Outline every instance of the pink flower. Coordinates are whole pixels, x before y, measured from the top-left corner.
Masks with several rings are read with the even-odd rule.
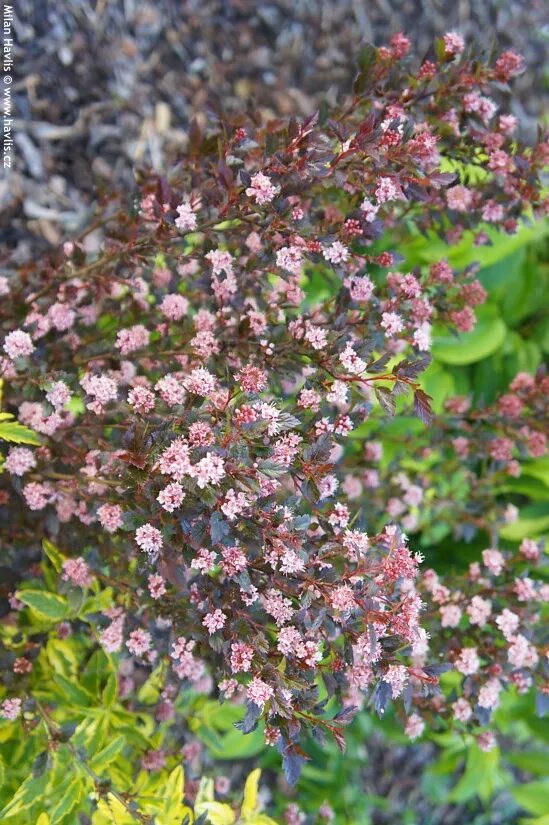
[[[391,685],[392,695],[393,699],[397,698],[403,691],[408,679],[408,671],[406,667],[402,665],[390,665],[383,676],[383,681]]]
[[[209,484],[218,485],[226,475],[224,467],[224,463],[222,458],[212,453],[209,453],[192,467],[190,473],[195,479],[199,488],[203,489]]]
[[[497,679],[490,679],[487,683],[480,688],[478,699],[479,706],[488,709],[493,710],[497,708],[500,702],[499,695],[502,689],[502,683]]]
[[[112,653],[117,652],[121,649],[123,642],[123,635],[124,617],[116,617],[106,629],[99,634],[99,639],[102,646],[107,652]]]
[[[128,395],[128,402],[138,413],[145,414],[154,409],[155,405],[155,396],[153,392],[146,388],[141,386],[138,386],[131,389]]]
[[[480,666],[480,662],[477,653],[477,647],[470,647],[468,648],[463,648],[460,652],[458,657],[455,662],[455,666],[458,671],[464,675],[471,675],[477,672]]]
[[[395,335],[403,330],[403,322],[401,317],[397,313],[389,312],[384,312],[382,315],[381,325],[385,330],[388,335]]]
[[[348,260],[349,255],[349,251],[340,241],[335,241],[328,247],[323,250],[323,255],[326,260],[334,264],[343,263]]]
[[[117,505],[104,504],[98,509],[97,514],[103,528],[107,530],[110,533],[114,533],[123,526],[123,512],[121,507]]]
[[[524,70],[524,60],[522,56],[511,50],[509,50],[502,53],[498,58],[496,62],[495,69],[498,76],[501,80],[506,81],[519,74]]]
[[[191,567],[206,573],[213,571],[217,563],[217,555],[215,551],[210,551],[205,548],[200,548],[196,556],[191,563]]]
[[[176,209],[178,216],[175,220],[175,226],[182,232],[194,231],[197,227],[197,219],[189,200],[185,199]]]
[[[395,182],[394,180],[388,177],[380,177],[377,182],[375,193],[378,203],[382,204],[386,202],[402,199],[403,196],[399,186]]]
[[[172,375],[168,374],[156,382],[155,388],[159,393],[163,401],[170,406],[176,406],[184,403],[185,399],[185,390],[181,383]]]
[[[71,394],[69,389],[63,381],[56,381],[50,388],[46,394],[46,398],[52,405],[55,409],[63,409],[70,400],[71,398]]]
[[[148,586],[149,592],[151,596],[154,600],[158,600],[167,592],[165,582],[161,575],[156,574],[152,574],[148,576]]]
[[[280,190],[280,187],[273,184],[269,177],[268,177],[261,172],[258,172],[251,177],[251,185],[245,190],[247,195],[255,199],[257,204],[263,205],[273,200]]]
[[[29,509],[34,510],[43,510],[47,505],[55,500],[55,491],[52,485],[47,483],[30,483],[24,486],[22,492]]]
[[[413,332],[413,344],[421,351],[425,352],[431,350],[432,340],[431,334],[432,330],[431,324],[426,321],[419,325],[419,327]]]
[[[276,260],[277,266],[290,272],[295,275],[300,275],[303,258],[303,253],[301,248],[294,246],[280,248],[276,254]]]
[[[469,617],[471,624],[475,624],[481,626],[486,623],[491,613],[492,604],[490,600],[481,597],[477,595],[472,598],[471,602],[467,608],[466,611]]]
[[[443,41],[446,55],[451,57],[459,55],[464,51],[465,43],[462,36],[455,32],[448,32],[443,37]]]
[[[140,323],[129,328],[123,329],[118,332],[115,345],[120,350],[122,355],[126,355],[143,348],[148,345],[150,336],[149,331]]]
[[[152,637],[148,631],[141,629],[136,629],[129,634],[129,638],[126,645],[131,654],[135,656],[140,657],[149,652],[152,646]]]
[[[353,589],[348,585],[342,585],[335,588],[334,589],[331,596],[331,604],[334,609],[343,612],[353,610],[356,606]]]
[[[94,401],[88,404],[88,408],[98,414],[103,413],[103,407],[110,401],[116,400],[118,389],[116,381],[104,375],[92,375],[86,374],[79,382],[87,394],[93,397]]]
[[[191,472],[191,465],[189,451],[189,446],[183,437],[179,437],[170,444],[161,454],[155,466],[162,474],[171,476],[176,481],[181,481],[185,476]]]
[[[244,367],[236,374],[235,378],[245,392],[254,393],[260,392],[266,388],[267,384],[267,373],[259,368],[250,364]]]
[[[535,647],[522,635],[519,634],[513,638],[508,650],[508,662],[515,668],[533,668],[538,664],[539,656]]]
[[[485,731],[479,735],[477,739],[477,743],[480,749],[485,752],[489,752],[495,748],[497,743],[494,733],[490,731]]]
[[[248,685],[246,691],[247,699],[262,709],[264,706],[274,694],[273,688],[259,677],[254,677]]]
[[[13,721],[21,715],[22,711],[22,701],[18,698],[4,699],[0,705],[0,716],[10,721]]]
[[[65,331],[69,329],[73,326],[76,316],[75,312],[72,310],[65,303],[55,303],[48,310],[47,316],[53,327],[59,331]]]
[[[63,570],[62,579],[82,588],[92,586],[93,578],[90,574],[88,566],[82,557],[79,557],[75,559],[68,559],[63,562]]]
[[[448,604],[440,607],[441,621],[441,627],[447,627],[454,628],[458,626],[462,615],[461,609],[456,604]]]
[[[483,563],[493,575],[500,575],[505,565],[505,559],[500,551],[491,548],[483,551],[482,553]]]
[[[162,534],[158,529],[148,523],[136,529],[135,536],[136,542],[140,549],[149,554],[159,552],[163,545]]]
[[[250,669],[254,654],[254,648],[249,644],[241,642],[236,642],[231,644],[231,668],[234,673],[241,672],[248,672]]]
[[[448,205],[450,208],[460,212],[465,212],[469,211],[472,205],[472,191],[461,185],[455,185],[446,190],[446,197]]]
[[[192,370],[190,374],[184,378],[183,385],[188,392],[205,397],[210,397],[217,387],[217,379],[204,368],[199,367]]]
[[[532,539],[526,538],[522,540],[519,548],[519,552],[527,559],[533,561],[537,561],[540,557],[540,548],[537,542]]]
[[[29,334],[21,330],[16,330],[9,333],[5,338],[3,348],[9,358],[13,360],[31,355],[34,351],[35,347]]]
[[[454,714],[455,719],[464,723],[468,722],[472,716],[472,709],[468,701],[461,697],[453,703],[452,707]]]
[[[226,615],[219,609],[217,609],[207,614],[203,619],[202,623],[207,629],[210,635],[223,628],[227,619]]]
[[[405,733],[410,739],[414,740],[419,737],[423,734],[425,728],[425,724],[423,720],[418,715],[414,713],[408,718],[405,729]]]
[[[11,447],[4,463],[5,470],[14,475],[22,476],[30,470],[36,467],[36,461],[34,453],[30,449],[22,447]]]
[[[370,223],[374,221],[377,215],[379,207],[375,205],[367,198],[365,198],[362,203],[360,208],[364,215],[365,220]]]
[[[276,624],[280,626],[290,621],[294,613],[291,600],[285,597],[279,592],[271,588],[264,596],[263,601],[265,610],[275,619]]]
[[[164,316],[170,320],[175,321],[181,320],[187,313],[189,308],[189,301],[184,296],[177,294],[170,294],[165,295],[159,307],[159,309]]]
[[[359,374],[365,371],[366,367],[366,362],[357,355],[351,344],[347,344],[346,347],[340,355],[339,360],[350,374]]]
[[[185,496],[185,493],[182,486],[177,482],[172,482],[159,492],[157,499],[163,508],[165,510],[171,513],[180,506]]]
[[[222,511],[230,521],[234,520],[246,510],[250,503],[246,495],[241,492],[237,492],[233,489],[229,489],[221,506]]]

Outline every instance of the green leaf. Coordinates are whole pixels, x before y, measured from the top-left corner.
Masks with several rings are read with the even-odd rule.
[[[489,799],[495,786],[495,778],[499,762],[499,751],[495,749],[487,752],[483,751],[474,743],[469,749],[464,774],[450,793],[449,800],[453,802],[464,802],[476,795]]]
[[[520,541],[526,537],[534,538],[538,536],[549,529],[549,504],[542,503],[525,507],[520,510],[520,516],[516,521],[502,527],[500,531],[502,537],[511,541]]]
[[[68,615],[69,609],[66,599],[56,594],[44,591],[28,589],[17,592],[17,598],[32,609],[32,610],[40,619],[55,622],[60,622]]]
[[[157,667],[156,667],[148,678],[139,689],[138,694],[138,700],[145,704],[153,704],[158,701],[165,679],[165,669],[163,664],[161,664]]]
[[[233,729],[224,734],[218,734],[214,730],[202,727],[195,732],[198,738],[205,743],[212,757],[218,760],[241,760],[256,756],[265,750],[264,736],[260,727],[244,737],[239,730]]]
[[[97,754],[93,758],[90,763],[90,767],[95,771],[99,773],[103,771],[109,764],[115,760],[117,756],[121,753],[126,745],[126,739],[122,736],[117,736],[104,748]]]
[[[61,674],[54,674],[53,681],[61,688],[61,693],[65,699],[77,706],[90,707],[93,703],[93,698],[91,694],[82,687],[73,679],[68,679]]]
[[[448,334],[443,334],[442,328],[438,326],[439,334],[434,336],[432,350],[433,357],[440,362],[452,365],[464,365],[474,363],[488,357],[498,350],[504,342],[507,332],[507,327],[499,317],[486,317],[479,317],[474,329],[468,333],[462,333],[455,337]]]
[[[65,788],[59,789],[59,799],[52,807],[49,812],[51,825],[55,825],[74,809],[80,800],[85,790],[84,784],[81,777],[74,777]]]
[[[547,775],[548,761],[548,755],[547,751],[540,750],[538,751],[529,751],[506,754],[506,760],[512,764],[526,771],[544,776]]]
[[[549,782],[545,781],[537,781],[519,785],[510,789],[513,796],[519,805],[530,813],[539,816],[549,814]]]
[[[18,816],[18,822],[21,822],[20,814],[31,807],[35,801],[43,796],[48,780],[48,776],[45,772],[43,775],[37,778],[30,776],[21,784],[12,798],[0,812],[0,817],[2,822],[16,815]]]
[[[118,683],[116,675],[113,673],[111,673],[108,678],[107,683],[105,687],[102,692],[102,696],[103,704],[108,707],[112,707],[117,697],[118,689]]]
[[[17,422],[5,421],[0,423],[0,440],[18,444],[28,444],[38,446],[43,443],[36,433],[27,427]]]
[[[42,547],[47,557],[50,561],[57,572],[60,573],[63,568],[63,562],[65,561],[65,557],[55,545],[49,540],[45,538],[42,542]]]

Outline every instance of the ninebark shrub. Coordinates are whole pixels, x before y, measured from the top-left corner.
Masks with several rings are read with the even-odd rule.
[[[366,518],[371,492],[349,476],[365,459],[349,448],[348,437],[368,417],[391,416],[410,403],[427,430],[464,468],[477,448],[471,472],[482,479],[480,450],[499,472],[514,473],[516,442],[541,455],[547,378],[521,378],[493,413],[464,414],[457,401],[454,435],[434,417],[419,378],[428,364],[433,320],[465,333],[475,326],[475,308],[486,296],[472,269],[455,273],[444,259],[427,269],[401,274],[399,247],[416,232],[436,232],[453,243],[472,231],[478,244],[487,243],[487,222],[512,234],[523,217],[536,218],[545,210],[539,179],[548,143],[523,146],[515,136],[516,122],[489,97],[522,68],[520,58],[508,51],[491,64],[466,51],[458,35],[448,34],[437,44],[432,59],[410,68],[408,39],[398,34],[387,48],[365,50],[352,97],[339,112],[320,112],[305,121],[263,123],[255,111],[227,120],[214,111],[208,130],[190,129],[188,152],[166,178],[142,172],[132,195],[103,203],[104,249],[91,261],[77,239],[49,260],[26,265],[1,282],[5,298],[1,312],[5,408],[41,438],[38,446],[13,446],[6,451],[2,481],[3,543],[16,575],[8,592],[13,619],[25,634],[27,606],[70,632],[83,623],[106,652],[133,658],[143,670],[167,661],[167,684],[213,688],[224,699],[243,696],[248,711],[240,727],[248,733],[264,718],[266,741],[281,749],[288,778],[295,781],[305,754],[299,743],[304,730],[335,736],[340,744],[361,693],[382,713],[392,699],[402,698],[410,737],[449,716],[477,730],[484,746],[492,745],[484,726],[506,680],[541,686],[541,652],[531,634],[540,601],[548,595],[528,570],[540,554],[532,542],[511,557],[488,547],[482,564],[460,581],[426,572],[399,525],[389,477],[377,491],[377,515],[391,515],[378,530]],[[24,668],[5,650],[10,684],[2,707],[5,718],[16,719],[26,701]],[[33,579],[43,537],[59,548],[57,580]],[[451,702],[439,691],[439,675],[452,666],[466,677]],[[64,607],[55,613],[49,590],[58,585]],[[327,717],[324,705],[334,695],[342,709]],[[400,483],[404,502],[420,494]],[[366,461],[375,460],[376,446],[366,442]]]

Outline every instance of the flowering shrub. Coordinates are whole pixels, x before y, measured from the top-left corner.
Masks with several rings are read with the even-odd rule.
[[[538,178],[547,144],[523,148],[512,135],[517,123],[486,96],[494,82],[504,82],[521,68],[517,57],[507,52],[492,67],[466,55],[460,38],[448,35],[438,46],[437,59],[411,71],[405,59],[410,43],[400,34],[385,48],[365,52],[353,99],[330,119],[325,114],[301,122],[217,121],[203,134],[193,125],[187,155],[166,179],[145,177],[132,207],[105,205],[105,248],[96,260],[88,260],[81,242],[69,242],[51,261],[23,269],[1,287],[10,296],[2,308],[4,402],[42,441],[40,447],[14,446],[6,453],[1,501],[11,512],[6,534],[15,572],[9,594],[12,620],[25,626],[29,611],[67,632],[84,620],[98,648],[149,669],[161,662],[168,695],[189,684],[227,699],[244,698],[247,707],[239,728],[249,734],[263,717],[266,742],[279,747],[289,781],[295,781],[306,755],[299,744],[303,731],[334,735],[340,744],[361,690],[382,714],[390,700],[403,696],[411,738],[449,710],[461,723],[484,723],[502,686],[501,643],[509,642],[509,674],[535,668],[541,658],[525,629],[545,591],[527,577],[510,584],[511,562],[493,546],[459,592],[430,573],[420,575],[421,555],[410,549],[391,500],[381,505],[392,517],[373,530],[365,516],[369,494],[345,472],[357,462],[347,444],[354,431],[372,415],[392,416],[406,402],[427,426],[432,422],[431,400],[421,387],[434,320],[462,333],[472,329],[485,293],[471,269],[456,273],[444,259],[412,273],[400,273],[398,247],[413,231],[436,231],[452,243],[472,229],[479,245],[487,242],[486,221],[513,233],[522,214],[538,216],[544,208]],[[530,410],[517,439],[531,450],[544,451],[540,421],[544,384],[498,407],[497,436],[486,435],[487,451],[499,471],[513,472],[513,448],[506,430]],[[462,697],[446,707],[438,688],[438,675],[454,664],[467,679]],[[13,721],[23,710],[25,682],[8,652],[13,679],[1,709]],[[42,535],[58,570],[55,580],[36,569]],[[501,640],[478,639],[497,607]],[[425,593],[441,610],[420,620]],[[389,229],[395,249],[376,252],[376,243]],[[344,707],[328,718],[324,708],[331,695]],[[429,627],[436,643],[433,661],[427,659]],[[402,493],[410,507],[419,493],[409,488]],[[366,459],[376,459],[374,443],[366,445]],[[437,631],[463,625],[463,635]],[[463,461],[466,447],[453,445]]]

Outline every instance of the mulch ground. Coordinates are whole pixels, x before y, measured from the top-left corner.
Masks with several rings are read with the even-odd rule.
[[[452,29],[479,40],[488,48],[496,39],[501,48],[512,46],[525,56],[529,71],[517,82],[513,107],[525,133],[532,135],[544,104],[544,66],[549,35],[549,20],[543,0],[438,0],[255,0],[159,0],[150,3],[137,0],[20,0],[14,7],[15,65],[13,90],[15,117],[15,168],[0,183],[0,217],[3,239],[16,261],[23,261],[73,235],[91,219],[98,190],[131,185],[136,164],[151,164],[160,171],[172,164],[187,141],[186,130],[192,115],[204,119],[207,100],[216,97],[228,108],[243,107],[251,97],[272,114],[310,114],[322,100],[335,101],[348,91],[355,71],[353,59],[364,42],[385,43],[393,32],[401,30],[413,38],[416,54],[426,53],[434,37]],[[100,236],[91,234],[86,242],[97,245]]]

